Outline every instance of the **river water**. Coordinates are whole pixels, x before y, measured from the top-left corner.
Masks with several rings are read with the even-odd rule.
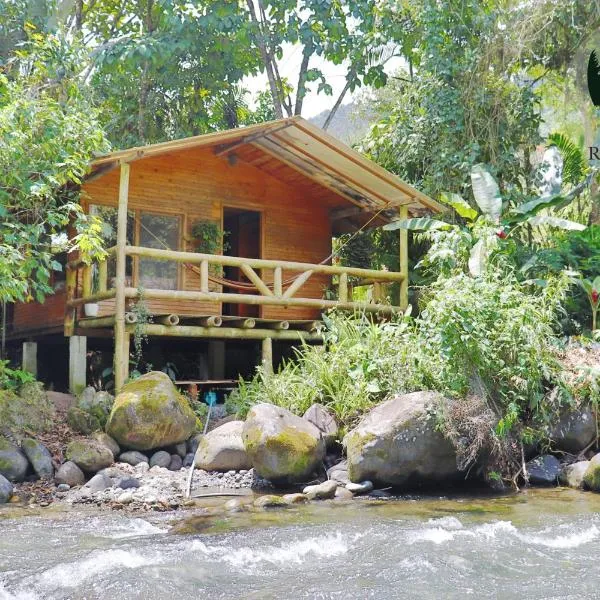
[[[277,512],[189,518],[189,514],[132,516],[116,512],[54,511],[16,518],[9,508],[0,510],[0,600],[47,599],[295,599],[440,598],[555,599],[600,598],[598,556],[600,552],[600,495],[553,488],[497,498],[427,498],[372,502],[360,500],[343,506],[324,502]]]

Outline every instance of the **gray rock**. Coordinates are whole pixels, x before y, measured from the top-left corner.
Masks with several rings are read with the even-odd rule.
[[[353,495],[359,495],[368,493],[373,490],[373,483],[368,480],[359,483],[349,482],[345,485],[346,489],[350,491]]]
[[[106,433],[102,431],[97,431],[91,435],[91,438],[95,440],[109,449],[115,458],[119,456],[120,452],[120,448],[116,441]]]
[[[26,475],[29,464],[25,456],[18,447],[5,438],[0,437],[0,475],[2,475],[11,482],[20,482],[24,480]]]
[[[594,439],[596,434],[596,425],[594,415],[590,408],[582,408],[582,409],[570,412],[563,415],[558,423],[552,429],[549,436],[554,442],[557,449],[573,454],[577,454],[590,445]]]
[[[139,488],[141,484],[139,480],[133,477],[124,477],[117,482],[116,487],[124,490],[129,489],[134,489]]]
[[[302,504],[307,503],[309,499],[305,494],[297,493],[291,493],[289,494],[285,494],[282,498],[285,503],[290,505],[297,504]]]
[[[455,448],[436,428],[435,410],[443,399],[438,393],[425,391],[396,396],[372,409],[360,422],[358,426],[343,438],[347,452],[348,472],[350,480],[356,482],[367,480],[386,485],[409,487],[417,485],[431,485],[458,479],[461,473],[457,470]]]
[[[61,492],[66,492],[70,490],[71,488],[71,486],[65,483],[62,483],[57,486],[57,491],[63,493]]]
[[[584,485],[584,475],[589,465],[590,461],[580,461],[575,463],[564,466],[559,474],[559,483],[562,485],[578,489],[583,489]]]
[[[151,457],[149,463],[150,467],[159,466],[167,469],[171,461],[171,455],[167,452],[162,450],[154,453]]]
[[[92,407],[96,393],[95,387],[91,386],[87,386],[83,391],[80,396],[78,404],[82,410],[87,410]]]
[[[338,486],[335,492],[335,499],[342,500],[349,500],[353,499],[354,495],[351,491],[342,486]]]
[[[67,413],[67,424],[76,432],[88,435],[95,431],[100,430],[101,426],[100,422],[96,416],[77,406],[70,408]]]
[[[117,502],[125,505],[129,504],[134,500],[132,492],[128,491],[125,491],[117,497]]]
[[[196,454],[197,449],[199,444],[204,434],[202,433],[196,433],[187,440],[187,449],[188,453]]]
[[[347,461],[345,460],[336,464],[328,469],[327,472],[328,479],[336,481],[341,485],[346,485],[350,481],[348,475],[348,468]]]
[[[194,462],[194,454],[190,453],[187,453],[183,461],[183,467],[187,467],[191,466]]]
[[[180,442],[180,443],[172,445],[166,448],[166,449],[171,455],[175,454],[179,456],[183,459],[187,453],[187,442]]]
[[[338,483],[332,480],[329,480],[324,482],[317,485],[312,485],[308,486],[303,489],[303,494],[305,494],[309,500],[318,499],[329,499],[334,497],[336,490],[338,486]]]
[[[65,455],[68,460],[74,462],[84,471],[90,473],[95,473],[100,470],[113,464],[114,462],[114,457],[111,451],[107,447],[92,439],[85,439],[81,440],[75,440],[68,444]]]
[[[11,482],[7,478],[0,474],[0,505],[9,501],[13,493],[13,486]]]
[[[127,451],[119,455],[118,462],[123,462],[128,464],[132,466],[136,466],[140,463],[149,463],[149,458],[140,452],[136,451]]]
[[[325,444],[320,432],[314,425],[284,409],[267,403],[260,403],[251,408],[244,424],[242,436],[245,448],[256,473],[261,477],[277,483],[291,483],[306,480],[323,460],[325,453]]]
[[[526,467],[529,478],[529,483],[533,485],[556,485],[561,468],[557,458],[551,455],[542,455],[526,463]]]
[[[584,475],[584,484],[587,489],[598,492],[600,491],[600,454],[596,454],[590,461]]]
[[[303,418],[313,424],[322,434],[325,440],[326,446],[331,446],[337,439],[339,429],[334,414],[326,407],[318,403],[315,403],[310,406],[304,414]]]
[[[124,385],[115,400],[106,425],[106,432],[114,438],[120,446],[135,450],[148,450],[161,448],[187,440],[196,428],[196,417],[187,399],[180,394],[168,375],[162,372],[152,371]]]
[[[230,421],[214,429],[201,438],[195,457],[195,467],[208,471],[225,471],[247,469],[252,466],[250,459],[244,447],[242,436],[244,421]]]
[[[102,473],[97,473],[86,483],[85,487],[91,490],[92,493],[100,492],[104,490],[113,486],[112,480],[106,475]]]
[[[54,469],[52,461],[52,456],[45,446],[40,442],[34,439],[28,438],[30,439],[24,439],[21,444],[22,449],[32,466],[35,472],[39,478],[52,478],[54,474]]]
[[[171,456],[171,460],[169,465],[168,468],[170,471],[178,471],[182,468],[183,464],[182,458],[178,454],[174,454],[172,455]]]
[[[55,481],[57,485],[66,484],[73,487],[85,484],[85,477],[83,472],[73,461],[68,461],[61,465],[55,475]]]

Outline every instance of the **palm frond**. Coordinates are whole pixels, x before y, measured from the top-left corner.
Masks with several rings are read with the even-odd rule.
[[[564,183],[575,185],[579,184],[585,176],[587,166],[584,155],[580,147],[566,136],[560,133],[553,133],[548,136],[549,147],[554,146],[558,149],[563,160],[563,165],[562,178]]]

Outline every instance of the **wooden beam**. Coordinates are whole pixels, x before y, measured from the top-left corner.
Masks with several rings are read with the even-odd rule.
[[[230,327],[223,327],[217,328],[182,325],[171,327],[158,324],[147,324],[142,327],[143,333],[149,336],[166,337],[180,337],[197,338],[261,340],[267,337],[280,340],[293,341],[299,341],[303,340],[312,341],[322,341],[321,336],[317,334],[300,330],[289,330],[281,331],[265,329],[242,329]],[[126,330],[131,334],[134,334],[134,325],[129,325]]]
[[[67,299],[66,304],[69,307],[76,307],[82,305],[86,303],[92,303],[114,298],[116,297],[116,289],[112,289],[104,292],[99,292],[86,297],[75,298]]]
[[[179,324],[180,320],[179,316],[175,314],[166,315],[155,317],[156,322],[161,324],[170,326],[174,326]]]
[[[115,316],[107,316],[105,317],[97,317],[81,319],[78,323],[78,327],[84,329],[90,329],[106,327],[113,327],[115,324]]]
[[[262,340],[262,368],[265,373],[273,373],[273,343],[271,338],[266,338]]]
[[[405,229],[399,229],[399,271],[402,275],[402,279],[400,282],[400,295],[399,302],[401,309],[405,310],[408,306],[408,286],[409,282],[408,259],[408,231]],[[400,208],[400,216],[401,220],[406,220],[408,217],[408,208],[404,206]]]
[[[283,321],[265,322],[260,323],[260,327],[265,327],[269,329],[280,330],[288,330],[290,327],[290,323],[284,319]]]
[[[253,269],[247,264],[242,264],[240,268],[241,270],[246,276],[255,286],[260,293],[265,296],[273,296],[273,293],[267,286]]]
[[[275,267],[273,275],[273,291],[275,296],[280,297],[283,295],[283,290],[282,279],[283,271],[282,267]]]
[[[108,260],[103,260],[98,263],[98,292],[106,292],[108,288]]]
[[[209,292],[209,264],[208,260],[204,260],[200,262],[200,288],[202,292]]]
[[[350,217],[374,212],[378,209],[372,208],[364,208],[353,206],[351,207],[336,209],[332,210],[329,214],[330,220],[334,222]]]
[[[313,270],[302,272],[287,289],[284,293],[283,296],[284,299],[292,298],[297,291],[304,285],[313,274]]]
[[[341,273],[339,276],[338,293],[338,297],[339,301],[344,303],[348,301],[348,277],[347,273]]]
[[[203,317],[197,320],[202,326],[209,327],[219,327],[222,325],[223,321],[221,317],[217,315]]]
[[[129,189],[130,165],[125,162],[121,164],[119,189],[117,223],[117,238],[115,292],[115,323],[114,327],[115,343],[114,362],[115,392],[118,393],[128,378],[129,366],[129,335],[125,330],[125,309],[126,295],[125,291],[126,269],[126,258],[128,199]]]

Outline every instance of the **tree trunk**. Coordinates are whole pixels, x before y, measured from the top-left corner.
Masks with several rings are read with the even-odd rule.
[[[350,83],[348,79],[345,85],[339,96],[327,117],[323,125],[323,129],[327,130],[337,111],[341,105],[344,98],[350,87]]]
[[[301,115],[304,100],[306,93],[306,88],[307,72],[311,53],[311,49],[307,46],[305,46],[303,52],[303,56],[299,74],[294,112],[295,115]]]

